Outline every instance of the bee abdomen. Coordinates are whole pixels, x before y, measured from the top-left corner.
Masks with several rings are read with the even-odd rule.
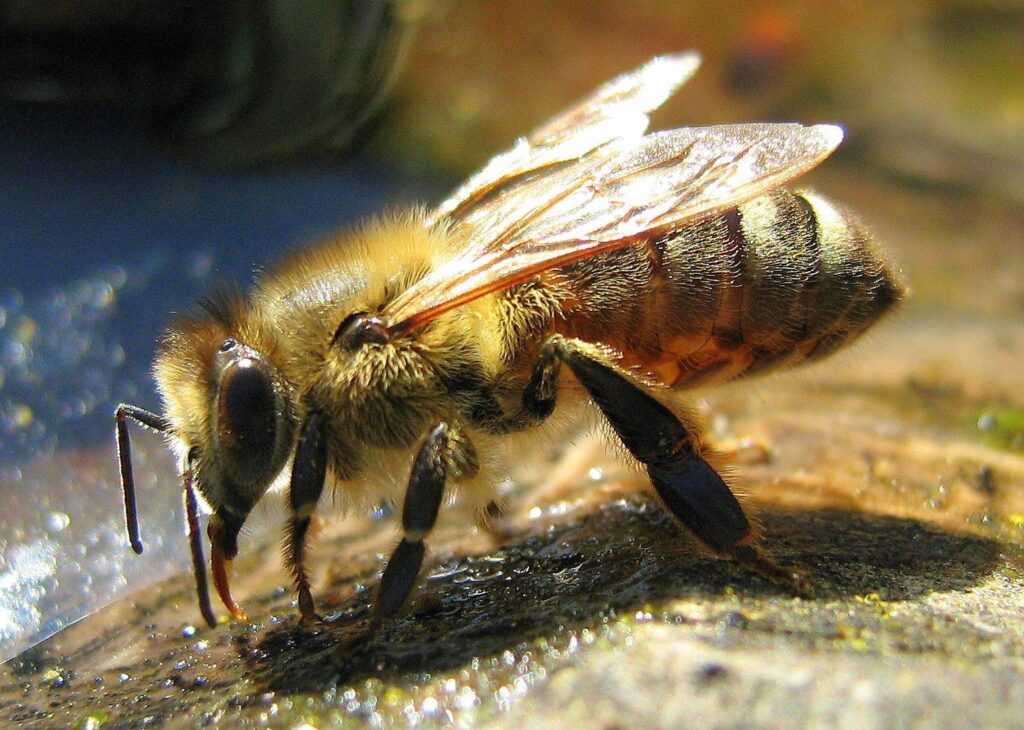
[[[681,387],[699,382],[721,381],[775,367],[821,358],[855,338],[901,299],[902,287],[875,250],[866,232],[856,220],[817,194],[779,191],[750,201],[726,213],[646,243],[654,267],[645,309],[657,315],[646,317],[645,337],[634,336],[634,340],[648,341],[643,351],[631,350],[626,358],[651,370],[668,384]]]
[[[806,314],[807,330],[802,349],[807,359],[816,359],[826,355],[855,338],[900,301],[905,293],[905,287],[875,250],[869,235],[856,219],[835,207],[827,200],[813,193],[803,193],[794,197],[815,219],[815,230],[819,243],[819,266],[822,272],[820,285],[810,295]]]

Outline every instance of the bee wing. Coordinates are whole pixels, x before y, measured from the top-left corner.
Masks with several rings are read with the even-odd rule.
[[[645,240],[723,211],[780,186],[818,164],[841,142],[843,130],[833,125],[749,124],[667,130],[607,145],[572,164],[503,190],[450,225],[450,233],[460,247],[453,257],[394,299],[383,312],[395,331],[411,330],[447,311],[485,295],[518,284],[546,270]]]
[[[683,53],[659,56],[637,69],[605,84],[583,100],[519,140],[511,149],[491,159],[485,167],[472,176],[433,212],[427,224],[432,224],[445,217],[461,218],[493,192],[526,176],[531,176],[575,160],[600,147],[616,140],[640,138],[647,128],[649,112],[661,106],[700,66],[700,55],[693,51]]]

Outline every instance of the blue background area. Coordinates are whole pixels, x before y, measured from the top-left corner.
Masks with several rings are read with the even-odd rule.
[[[164,152],[146,136],[139,118],[117,107],[0,105],[0,662],[128,591],[136,590],[188,565],[174,459],[159,439],[133,426],[133,449],[146,554],[138,558],[127,548],[113,437],[113,410],[120,400],[160,410],[150,371],[155,345],[172,312],[186,309],[225,278],[248,284],[255,269],[279,258],[285,251],[388,206],[439,200],[455,181],[424,173],[413,173],[357,150],[348,159],[253,171],[218,171],[195,166]]]
[[[43,332],[33,341],[31,371],[19,373],[9,357],[0,394],[0,409],[29,405],[34,421],[30,429],[21,428],[0,447],[0,460],[9,464],[58,447],[109,438],[111,403],[123,399],[138,399],[145,407],[158,407],[147,371],[156,341],[171,312],[181,310],[225,278],[248,283],[255,268],[273,261],[286,250],[391,205],[440,199],[455,181],[439,176],[415,174],[356,150],[349,159],[254,171],[208,171],[167,154],[146,137],[140,120],[120,107],[44,106],[8,103],[0,109],[0,308],[6,306],[7,333],[0,327],[0,348],[19,313],[34,321]],[[112,267],[127,274],[113,306],[95,316],[72,320],[59,306],[75,283],[109,275]],[[105,403],[68,407],[75,378],[85,377],[93,384],[110,376],[109,387],[92,388]],[[77,337],[88,331],[88,347],[107,348],[95,357],[63,354],[59,327],[67,327]],[[123,362],[111,365],[105,350],[123,351]],[[56,340],[48,347],[45,334]]]

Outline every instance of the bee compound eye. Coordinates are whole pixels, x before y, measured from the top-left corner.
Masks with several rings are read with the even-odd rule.
[[[250,479],[261,478],[271,468],[275,453],[279,423],[279,399],[267,365],[256,357],[242,357],[232,361],[222,370],[217,398],[217,411],[216,436],[222,452],[235,476]]]

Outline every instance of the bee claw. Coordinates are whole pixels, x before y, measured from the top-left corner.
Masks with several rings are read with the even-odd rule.
[[[300,623],[307,624],[317,623],[322,621],[321,617],[315,612],[315,604],[310,590],[307,585],[300,585],[298,589],[298,604],[300,615]]]
[[[737,545],[732,552],[733,557],[746,568],[768,580],[787,589],[796,596],[803,598],[814,598],[814,587],[809,571],[801,565],[780,565],[762,551],[750,544]]]
[[[791,590],[794,594],[804,598],[813,598],[815,593],[813,583],[809,571],[801,566],[791,566],[781,566],[788,574],[788,584]]]

